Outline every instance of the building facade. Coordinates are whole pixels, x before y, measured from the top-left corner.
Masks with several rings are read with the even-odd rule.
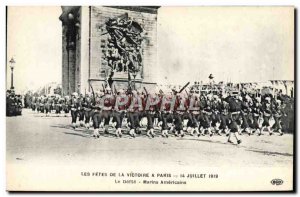
[[[149,6],[111,6],[107,7],[99,6],[90,6],[86,7],[78,6],[62,6],[62,15],[58,18],[62,21],[62,83],[63,94],[69,94],[73,92],[83,93],[91,90],[91,85],[95,91],[101,89],[108,84],[107,81],[112,82],[112,87],[128,89],[128,78],[132,82],[136,88],[141,88],[144,86],[153,86],[155,83],[152,79],[157,66],[157,12],[159,7]],[[115,55],[114,50],[117,51]]]

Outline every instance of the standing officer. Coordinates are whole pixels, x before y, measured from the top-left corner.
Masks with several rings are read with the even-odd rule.
[[[238,144],[242,143],[240,142],[242,141],[238,138],[237,134],[239,130],[238,125],[238,123],[240,115],[241,106],[240,102],[238,98],[238,95],[234,96],[236,97],[231,96],[228,100],[229,106],[230,118],[230,122],[229,127],[230,131],[228,139],[229,144],[230,143],[234,143],[230,140],[232,135],[234,135],[236,139]]]

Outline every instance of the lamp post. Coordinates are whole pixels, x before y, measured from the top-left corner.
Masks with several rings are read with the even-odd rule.
[[[14,89],[13,82],[13,76],[14,64],[16,63],[14,59],[12,57],[10,61],[9,60],[11,71],[11,89],[13,90]]]

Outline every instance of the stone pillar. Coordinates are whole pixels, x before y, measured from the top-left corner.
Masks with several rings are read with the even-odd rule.
[[[80,52],[77,51],[77,45],[80,45],[80,36],[78,36],[78,32],[79,22],[78,16],[80,16],[80,6],[62,6],[62,10],[63,12],[59,18],[62,22],[63,30],[62,28],[63,33],[62,38],[62,53],[63,59],[62,64],[62,89],[64,95],[68,95],[73,92],[78,91],[77,87],[77,83],[80,83],[79,75],[80,71],[78,61],[80,61]]]
[[[81,93],[85,93],[86,92],[91,91],[89,87],[89,63],[90,59],[89,54],[89,48],[90,40],[89,42],[90,34],[89,36],[90,31],[89,22],[89,13],[90,7],[86,6],[82,6],[84,7],[81,7],[80,18],[80,33],[79,31],[80,37],[80,85]]]
[[[71,46],[67,47],[68,64],[68,94],[69,94],[76,91],[75,83],[75,79],[76,63],[76,52],[75,47],[69,47]]]
[[[69,94],[69,87],[68,85],[69,81],[69,77],[68,60],[67,49],[67,40],[66,31],[67,27],[68,26],[64,25],[62,27],[62,91],[63,95],[65,95]]]

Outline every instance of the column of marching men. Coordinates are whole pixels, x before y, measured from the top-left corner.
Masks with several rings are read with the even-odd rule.
[[[127,134],[134,138],[139,135],[143,135],[143,131],[146,129],[145,135],[152,138],[158,135],[168,138],[170,135],[178,137],[183,137],[189,135],[198,137],[207,135],[211,137],[214,135],[226,135],[228,138],[228,142],[232,143],[233,137],[238,144],[242,142],[239,136],[243,133],[250,135],[261,135],[266,131],[270,136],[276,132],[280,135],[283,135],[281,117],[285,115],[283,109],[285,105],[280,95],[265,95],[253,94],[242,91],[238,94],[215,95],[211,94],[197,94],[188,93],[184,94],[173,91],[166,93],[148,93],[144,91],[134,91],[128,92],[121,89],[112,93],[111,89],[108,88],[103,91],[83,95],[75,93],[69,96],[62,97],[58,96],[49,96],[33,97],[31,103],[32,110],[44,114],[48,117],[50,113],[54,113],[60,116],[66,116],[71,113],[72,128],[82,127],[89,129],[93,129],[93,137],[99,138],[101,134],[110,134],[108,130],[114,130],[115,137],[122,137],[123,134]],[[174,98],[176,102],[163,102],[164,99],[168,100]],[[116,105],[116,102],[122,103],[122,105]],[[160,102],[154,102],[156,98]],[[156,103],[149,106],[149,103]],[[124,104],[126,96],[126,103]]]
[[[36,111],[38,113],[44,113],[46,117],[47,116],[50,116],[51,113],[54,113],[59,116],[63,115],[66,116],[69,114],[70,110],[70,96],[68,96],[62,97],[58,95],[52,96],[48,96],[44,95],[42,96],[32,96],[31,99],[30,106],[32,110],[32,111]]]

